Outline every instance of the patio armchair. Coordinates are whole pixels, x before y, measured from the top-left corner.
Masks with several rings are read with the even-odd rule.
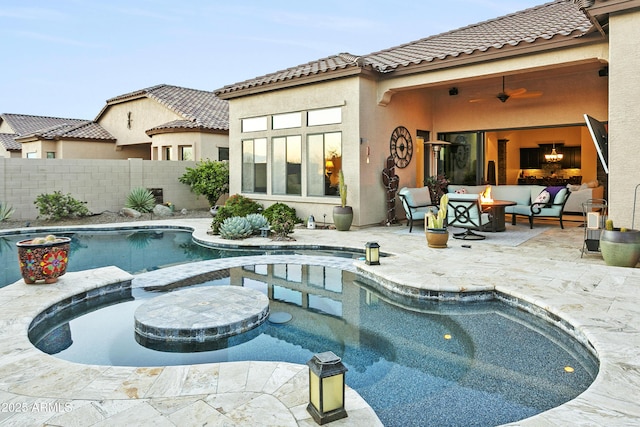
[[[410,234],[412,230],[413,222],[416,221],[424,220],[426,213],[430,211],[435,214],[438,210],[438,206],[431,201],[431,199],[428,187],[414,188],[403,187],[399,190],[398,194],[405,212],[407,220],[407,224],[410,228]]]
[[[453,227],[465,228],[466,230],[460,233],[454,233],[453,237],[457,239],[472,240],[481,240],[486,238],[486,236],[475,233],[471,230],[481,231],[488,230],[491,226],[491,218],[489,214],[482,211],[479,194],[462,194],[450,193],[449,198],[447,214],[447,225]]]

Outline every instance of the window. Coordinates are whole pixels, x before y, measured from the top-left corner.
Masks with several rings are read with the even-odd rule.
[[[55,159],[55,152],[47,152],[46,154],[46,158],[49,159]]]
[[[37,152],[27,152],[26,154],[27,158],[38,158]]]
[[[301,136],[297,136],[277,137],[272,140],[273,153],[272,162],[272,194],[279,194],[301,195],[301,173]]]
[[[302,123],[301,118],[303,117],[299,111],[295,113],[291,113],[275,115],[272,118],[272,129],[281,129],[294,128],[301,127]]]
[[[218,147],[218,160],[221,161],[228,161],[229,159],[229,148],[227,147]]]
[[[483,165],[485,164],[483,155],[484,141],[484,134],[481,132],[466,132],[464,133],[446,133],[438,134],[438,139],[451,142],[451,144],[443,146],[440,152],[441,159],[444,161],[444,174],[452,184],[469,185],[476,185],[482,182],[484,174],[484,170]]]
[[[262,116],[264,117],[259,117],[242,119],[241,123],[242,125],[242,132],[248,132],[263,131],[267,130],[267,116]]]
[[[315,126],[331,124],[337,124],[342,122],[341,113],[342,109],[340,107],[331,108],[318,110],[309,111],[308,113],[307,126]]]
[[[341,132],[328,133],[309,135],[308,137],[307,156],[308,160],[307,177],[307,192],[309,196],[338,195],[338,173],[342,166],[341,141]]]
[[[165,156],[164,160],[171,160],[171,148],[169,145],[168,147],[164,147],[164,152]]]
[[[242,144],[243,156],[242,185],[242,192],[266,193],[267,189],[267,138],[255,138],[257,139],[244,140]]]
[[[256,117],[241,118],[241,130],[244,134],[241,142],[242,158],[242,176],[241,191],[247,193],[262,193],[276,195],[315,196],[313,197],[338,196],[338,178],[342,165],[342,134],[339,127],[342,122],[342,107],[333,107],[306,111],[287,112]],[[229,158],[228,148],[218,148],[218,160],[225,160]],[[309,132],[315,129],[314,133]]]
[[[180,149],[180,154],[181,160],[186,161],[190,161],[194,160],[193,153],[193,147],[191,146],[181,146]]]

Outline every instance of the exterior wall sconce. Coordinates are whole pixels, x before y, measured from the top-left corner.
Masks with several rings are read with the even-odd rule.
[[[545,160],[550,163],[560,162],[563,158],[563,154],[561,153],[557,153],[554,143],[552,150],[550,154],[545,154]]]
[[[376,242],[367,242],[365,245],[365,260],[367,265],[380,265],[379,258],[379,251],[380,245]]]
[[[309,398],[310,402],[307,407],[308,411],[317,424],[322,425],[348,416],[344,406],[345,396],[345,375],[347,368],[342,364],[341,359],[332,352],[328,351],[314,355],[312,359],[307,362],[309,369]]]

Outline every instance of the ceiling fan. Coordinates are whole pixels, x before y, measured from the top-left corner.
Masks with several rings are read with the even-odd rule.
[[[529,91],[525,88],[521,87],[516,89],[505,89],[505,78],[503,75],[502,80],[502,91],[498,93],[495,97],[503,103],[510,99],[521,99],[541,97],[542,93],[541,91]],[[469,102],[480,102],[486,100],[486,98],[476,98],[474,99],[470,99]]]

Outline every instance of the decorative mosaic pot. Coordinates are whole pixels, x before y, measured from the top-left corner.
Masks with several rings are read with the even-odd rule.
[[[70,238],[66,237],[58,237],[53,240],[42,243],[34,243],[34,239],[20,241],[16,243],[18,250],[18,257],[22,276],[26,284],[31,284],[41,280],[48,284],[57,282],[57,278],[65,274],[68,263],[68,259],[70,248]]]

